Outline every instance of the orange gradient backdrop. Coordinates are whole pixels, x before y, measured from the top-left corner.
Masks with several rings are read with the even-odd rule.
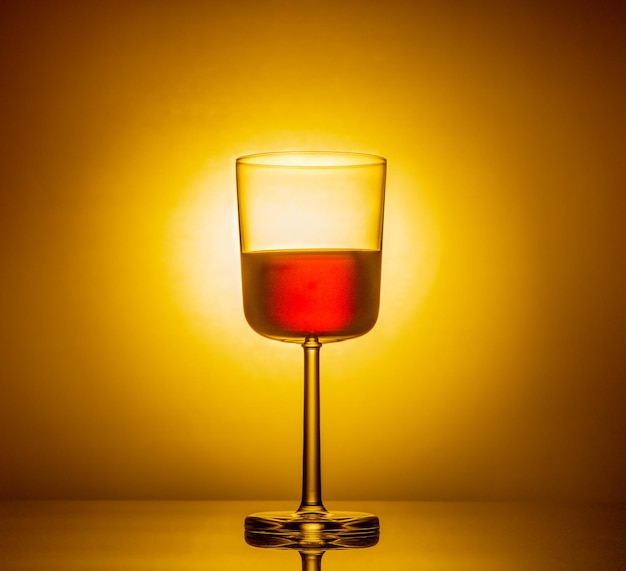
[[[625,499],[626,292],[625,18],[617,3],[485,2],[356,1],[180,2],[26,2],[5,2],[0,9],[2,81],[2,306],[0,380],[0,492],[3,498],[299,498],[302,350],[257,336],[245,323],[241,305],[233,160],[246,153],[292,149],[339,150],[381,154],[389,160],[381,313],[377,326],[366,337],[322,349],[323,490],[327,499],[484,499],[529,498]]]

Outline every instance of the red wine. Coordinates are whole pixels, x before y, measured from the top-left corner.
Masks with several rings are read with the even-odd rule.
[[[381,252],[358,250],[286,250],[242,253],[242,271],[244,310],[247,321],[254,330],[264,336],[285,341],[302,342],[307,335],[316,335],[321,342],[336,341],[362,335],[372,328],[378,316],[380,289]]]

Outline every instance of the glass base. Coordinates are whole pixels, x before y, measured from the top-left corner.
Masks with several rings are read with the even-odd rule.
[[[277,547],[297,549],[318,548],[323,549],[369,547],[375,545],[378,541],[380,528],[378,517],[370,513],[339,511],[316,511],[312,512],[302,511],[293,512],[285,511],[252,513],[245,519],[245,539],[248,544],[259,547]]]

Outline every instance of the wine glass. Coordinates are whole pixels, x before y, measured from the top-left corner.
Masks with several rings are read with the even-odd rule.
[[[322,344],[341,341],[366,334],[377,321],[379,307],[386,159],[374,155],[339,152],[279,152],[244,156],[236,160],[237,189],[244,313],[248,323],[257,333],[274,340],[300,344],[304,350],[304,414],[302,500],[295,512],[266,512],[249,515],[245,521],[246,536],[257,542],[286,542],[306,546],[346,542],[369,541],[379,533],[379,519],[371,513],[330,511],[323,506],[321,489],[319,355]]]

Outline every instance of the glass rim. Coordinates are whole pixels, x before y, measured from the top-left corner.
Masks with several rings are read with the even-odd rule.
[[[387,162],[385,158],[377,155],[365,153],[337,151],[280,151],[249,154],[236,158],[236,165],[272,168],[315,169],[336,169],[378,166],[385,166]]]

